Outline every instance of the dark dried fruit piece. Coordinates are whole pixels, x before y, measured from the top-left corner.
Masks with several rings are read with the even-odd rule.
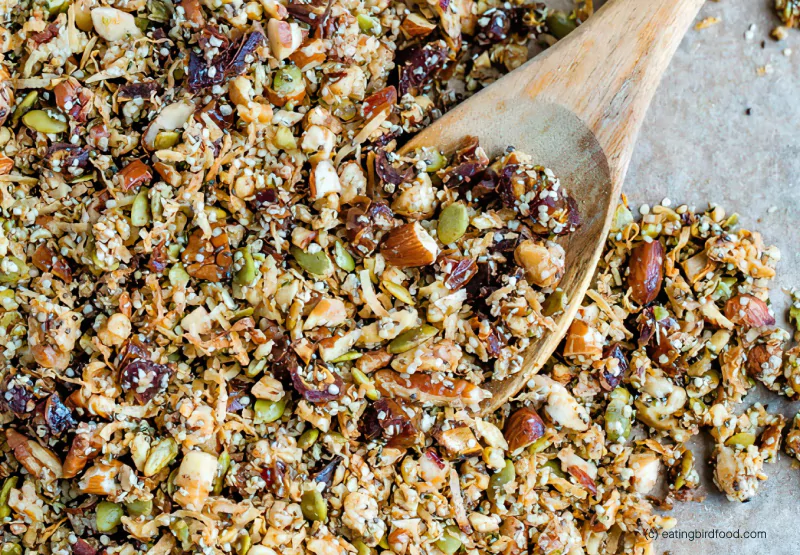
[[[78,171],[86,168],[89,163],[89,148],[75,146],[68,143],[53,143],[47,150],[45,156],[45,160],[50,168],[55,172],[66,174],[71,177],[83,173]]]
[[[359,424],[359,430],[368,441],[381,437],[386,438],[388,447],[405,448],[410,447],[418,443],[421,439],[416,422],[417,413],[411,408],[393,399],[381,398],[367,408]]]
[[[478,266],[475,260],[471,258],[464,258],[457,260],[449,259],[443,264],[446,275],[445,284],[450,290],[457,290],[465,287],[478,272]]]
[[[90,90],[81,86],[79,82],[73,77],[70,77],[55,86],[53,91],[55,96],[57,106],[65,113],[78,122],[84,122],[87,120],[92,107],[92,94]]]
[[[128,363],[120,372],[120,383],[123,391],[133,391],[135,398],[140,404],[145,404],[158,394],[166,390],[173,372],[170,367],[153,362],[148,359],[138,359]]]
[[[57,393],[53,393],[47,399],[42,401],[37,405],[33,420],[34,427],[44,426],[52,436],[59,437],[65,432],[75,427],[76,423],[69,408],[64,405]]]
[[[510,416],[507,421],[505,426],[504,433],[505,438],[509,445],[509,450],[512,452],[530,445],[545,435],[545,429],[544,423],[536,411],[531,407],[524,406],[519,409]]]
[[[375,162],[375,168],[377,176],[385,183],[390,183],[396,185],[411,181],[414,176],[413,167],[409,167],[402,171],[394,167],[388,159],[386,152],[382,148],[376,151]]]
[[[261,477],[265,481],[267,489],[276,495],[282,496],[284,493],[284,479],[286,468],[286,464],[279,460],[275,460],[275,462],[261,470]]]
[[[643,241],[633,249],[628,264],[630,270],[628,282],[631,289],[631,297],[633,301],[642,306],[649,304],[655,300],[661,290],[664,270],[664,249],[659,240]]]
[[[78,538],[76,542],[71,546],[73,555],[96,555],[98,551],[87,542],[85,540]]]
[[[624,377],[628,370],[629,366],[628,360],[619,344],[615,344],[606,346],[603,352],[603,359],[616,359],[615,371],[609,369],[611,365],[604,365],[601,370],[600,375],[600,380],[601,384],[606,390],[610,391],[617,387]]]
[[[322,404],[342,398],[344,394],[344,384],[342,379],[336,372],[326,365],[320,363],[310,371],[306,371],[297,364],[290,368],[292,384],[295,390],[306,400],[315,404]]]
[[[443,40],[436,40],[421,47],[416,47],[409,55],[404,64],[399,66],[400,77],[399,75],[398,93],[400,97],[408,93],[415,95],[419,94],[420,89],[430,82],[443,67],[447,59],[448,48]]]
[[[120,86],[117,91],[117,100],[122,101],[128,101],[140,98],[145,99],[149,99],[153,93],[159,91],[160,87],[157,81],[144,81],[146,82],[131,83],[127,83]]]
[[[212,225],[212,237],[206,241],[202,228],[198,228],[190,235],[188,244],[182,255],[182,260],[188,273],[194,278],[213,282],[219,282],[230,279],[233,260],[225,227],[221,225]]]
[[[364,201],[354,205],[347,211],[346,232],[347,238],[354,249],[354,253],[365,256],[371,253],[377,246],[379,238],[378,233],[392,229],[395,224],[394,215],[390,207],[383,201],[371,201],[365,198]]]
[[[741,325],[747,327],[761,327],[774,325],[776,321],[774,316],[770,314],[769,309],[766,303],[760,299],[752,295],[746,294],[741,294],[733,297],[726,302],[724,312],[726,318],[735,324]]]
[[[119,182],[122,190],[128,192],[148,183],[152,180],[152,174],[149,167],[140,160],[136,159],[126,165],[119,173]]]
[[[266,38],[259,26],[254,31],[241,37],[236,41],[229,43],[227,48],[220,47],[220,53],[209,63],[202,54],[198,54],[193,49],[190,53],[188,69],[188,84],[191,91],[196,91],[223,83],[230,79],[243,73],[254,59],[254,51],[266,42]]]
[[[58,254],[52,249],[45,244],[41,244],[36,250],[32,258],[33,263],[41,272],[49,272],[58,277],[67,283],[71,283],[72,279],[72,272],[67,260]]]
[[[334,476],[339,466],[343,460],[343,457],[339,455],[335,455],[330,462],[329,462],[318,471],[313,474],[312,480],[316,482],[325,484],[327,488],[332,485]]]
[[[506,11],[496,8],[491,8],[483,13],[478,19],[477,24],[476,43],[486,45],[501,42],[507,39],[511,28],[511,19]]]

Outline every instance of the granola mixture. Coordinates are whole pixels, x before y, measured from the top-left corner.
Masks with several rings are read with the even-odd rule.
[[[775,10],[778,16],[786,27],[796,27],[800,28],[800,2],[797,0],[775,0]]]

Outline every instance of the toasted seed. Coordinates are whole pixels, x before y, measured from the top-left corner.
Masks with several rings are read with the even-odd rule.
[[[50,115],[45,110],[32,110],[24,114],[22,118],[23,123],[32,130],[46,134],[56,134],[65,132],[68,128],[67,123]]]
[[[271,423],[281,418],[284,412],[286,404],[286,399],[285,397],[277,401],[271,401],[264,399],[260,399],[256,401],[254,406],[256,423]]]
[[[447,245],[455,242],[465,234],[469,224],[469,217],[467,209],[462,203],[456,202],[448,206],[441,212],[437,227],[437,234],[439,239],[443,244]]]
[[[546,23],[549,30],[552,35],[561,40],[578,27],[575,20],[571,19],[565,12],[559,10],[555,10],[550,13],[546,19]]]
[[[0,521],[11,515],[11,510],[8,504],[10,493],[12,489],[16,488],[19,478],[18,476],[11,476],[4,481],[2,488],[0,491]]]
[[[6,272],[0,272],[0,283],[9,284],[14,284],[27,278],[29,274],[29,267],[20,259],[11,255],[9,255],[0,259],[0,267],[5,268]],[[5,263],[6,259],[10,262]]]
[[[16,107],[12,117],[12,122],[15,126],[20,119],[29,111],[33,108],[38,99],[38,91],[30,91],[23,99],[17,107]]]
[[[355,540],[352,545],[357,549],[357,555],[371,555],[372,551],[363,541],[359,540]]]
[[[626,416],[626,408],[629,404],[632,397],[626,388],[622,387],[616,387],[609,395],[609,402],[606,408],[605,415],[605,430],[609,441],[614,442],[621,440],[627,440],[631,432],[631,420],[630,416]]]
[[[245,529],[242,534],[238,538],[236,542],[235,549],[237,555],[246,555],[248,552],[252,544],[252,541],[249,533]]]
[[[125,503],[125,507],[129,515],[133,516],[137,516],[148,515],[152,512],[153,504],[153,500],[133,500]]]
[[[387,351],[392,354],[399,354],[410,350],[418,346],[436,335],[439,330],[433,326],[426,324],[402,333],[389,343],[387,347]]]
[[[327,508],[326,503],[321,494],[318,490],[313,489],[303,492],[301,499],[301,510],[305,518],[310,521],[314,521],[327,522]]]
[[[184,268],[182,263],[178,262],[171,267],[168,273],[168,277],[170,284],[174,287],[186,286],[189,282],[191,278]]]
[[[403,286],[387,280],[383,282],[384,288],[393,296],[402,302],[410,305],[414,305],[414,299],[408,290]]]
[[[291,249],[291,253],[299,265],[306,271],[311,274],[321,276],[329,276],[333,271],[333,266],[331,260],[325,252],[320,250],[315,253],[309,253],[293,246]]]
[[[150,211],[148,194],[149,190],[143,187],[136,196],[133,203],[131,213],[131,223],[137,227],[142,227],[148,225],[150,222]]]
[[[242,255],[243,264],[242,268],[238,271],[234,277],[234,283],[243,286],[251,285],[256,277],[256,272],[255,263],[248,247],[242,247],[239,251]]]
[[[559,288],[557,288],[547,297],[542,305],[542,314],[546,316],[552,316],[560,313],[564,311],[566,307],[566,296],[563,290]]]
[[[462,546],[461,533],[457,526],[450,525],[443,530],[442,537],[435,543],[436,547],[446,555],[452,555],[458,551]]]
[[[566,478],[566,475],[561,468],[559,462],[554,460],[550,460],[542,466],[549,468],[552,473],[560,478]]]
[[[170,523],[169,526],[176,538],[183,543],[188,543],[189,539],[189,531],[188,524],[182,519],[178,519]]]
[[[353,271],[355,268],[355,263],[353,258],[345,248],[338,240],[334,245],[334,259],[337,265],[343,270],[349,272]]]
[[[218,458],[218,468],[214,483],[214,495],[218,495],[221,493],[224,486],[224,479],[230,467],[231,459],[227,450],[224,450]]]
[[[422,158],[426,166],[425,171],[428,173],[434,173],[444,168],[447,162],[447,159],[438,149],[433,148],[429,149],[423,149]]]
[[[158,133],[155,138],[153,143],[155,150],[162,150],[171,148],[177,144],[181,136],[180,132],[173,130],[166,130]]]
[[[0,555],[23,555],[23,547],[16,543],[8,543],[4,543],[0,551]]]
[[[306,450],[313,446],[316,442],[319,436],[319,430],[315,428],[310,428],[304,432],[300,437],[297,442],[297,446],[302,450]]]
[[[728,446],[739,446],[745,448],[755,443],[756,437],[753,433],[740,432],[740,433],[735,434],[726,440],[725,444]]]
[[[170,464],[176,457],[178,453],[178,446],[176,441],[171,438],[163,438],[152,445],[146,460],[143,471],[146,477],[152,476],[159,472]]]
[[[106,533],[114,531],[121,522],[121,519],[123,515],[123,510],[121,505],[106,501],[100,501],[96,508],[96,527],[99,532]]]
[[[489,487],[487,491],[487,496],[495,505],[505,497],[505,486],[510,483],[516,480],[516,473],[514,465],[511,460],[506,460],[505,466],[500,470],[491,476],[489,483]]]
[[[377,19],[363,13],[357,15],[357,22],[359,27],[362,32],[373,35],[379,35],[382,30],[380,23]]]
[[[338,357],[330,362],[335,364],[355,360],[364,355],[357,351],[350,351]]]

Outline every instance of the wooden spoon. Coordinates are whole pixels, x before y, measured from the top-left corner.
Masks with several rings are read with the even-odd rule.
[[[451,153],[465,135],[477,136],[490,157],[499,154],[510,145],[533,156],[536,162],[552,169],[579,204],[582,225],[576,232],[560,240],[566,251],[566,273],[560,284],[569,301],[568,309],[556,319],[556,329],[533,342],[526,351],[522,371],[504,380],[486,384],[492,395],[481,407],[483,413],[494,411],[519,391],[530,378],[544,365],[561,341],[578,309],[590,283],[603,248],[641,123],[662,75],[689,26],[705,0],[612,0],[563,40],[447,113],[403,147],[401,154],[423,146],[434,146]]]

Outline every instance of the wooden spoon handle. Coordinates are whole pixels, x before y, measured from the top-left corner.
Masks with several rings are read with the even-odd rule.
[[[545,98],[567,107],[582,119],[593,132],[608,158],[613,183],[619,188],[627,170],[637,135],[648,106],[663,74],[687,29],[705,0],[612,0],[562,42],[542,54],[545,58],[533,74],[522,78],[529,80],[524,90],[532,97]],[[567,67],[557,61],[574,60]]]

